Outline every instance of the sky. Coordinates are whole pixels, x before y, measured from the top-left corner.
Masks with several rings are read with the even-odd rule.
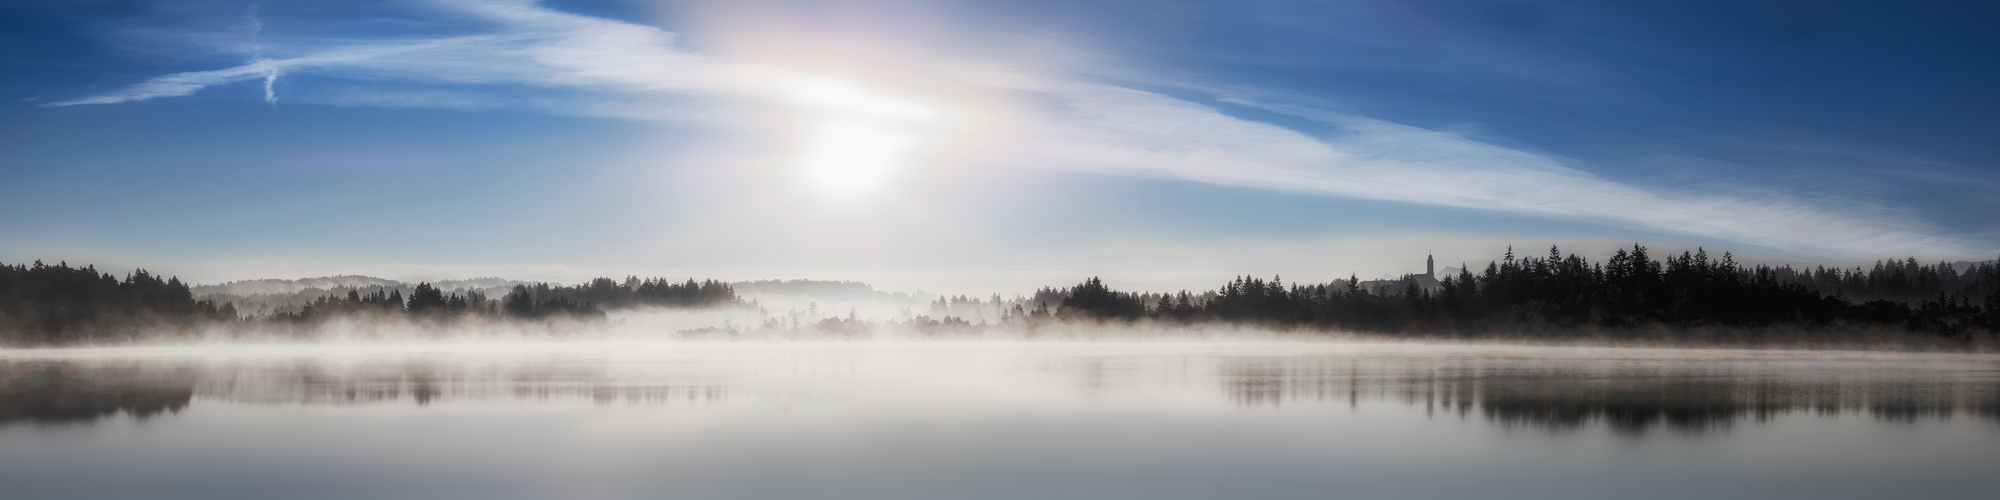
[[[1731,251],[1743,261],[1860,266],[1885,258],[1991,260],[2000,246],[2000,6],[1977,2],[1006,1],[655,1],[0,2],[0,262],[66,261],[116,269],[143,267],[198,282],[356,274],[415,280],[491,276],[567,282],[627,274],[752,279],[843,279],[972,295],[1066,285],[1094,275],[1121,289],[1208,289],[1240,273],[1312,282],[1422,271],[1423,256],[1480,266],[1509,249],[1540,256],[1552,245],[1601,259],[1620,246]]]

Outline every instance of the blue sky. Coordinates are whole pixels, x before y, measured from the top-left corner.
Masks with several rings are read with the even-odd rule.
[[[1630,242],[1733,250],[1753,261],[1854,264],[1881,258],[1988,259],[2000,248],[2000,43],[2000,8],[1978,3],[1696,2],[619,2],[437,2],[37,2],[0,4],[0,262],[55,259],[152,268],[200,281],[354,273],[413,279],[493,275],[570,281],[599,274],[848,279],[966,293],[1008,292],[1096,275],[1136,288],[1203,288],[1241,272],[1312,281],[1415,271],[1425,252],[1449,263],[1491,260],[1509,244],[1540,254],[1550,243],[1598,255]]]

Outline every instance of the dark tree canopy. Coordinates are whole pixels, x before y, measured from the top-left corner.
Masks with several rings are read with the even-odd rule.
[[[1351,277],[1318,284],[1288,284],[1278,278],[1237,277],[1214,291],[1156,294],[1115,291],[1095,276],[1068,288],[1044,288],[1004,309],[994,297],[1003,322],[1032,326],[1058,321],[1111,321],[1206,322],[1399,334],[1561,336],[1579,333],[1706,329],[1739,332],[1789,331],[1810,334],[1848,327],[1897,330],[1960,342],[1991,341],[2000,329],[2000,263],[1922,264],[1913,258],[1877,262],[1871,269],[1740,265],[1730,253],[1717,258],[1700,249],[1656,259],[1646,247],[1635,245],[1598,262],[1551,247],[1546,257],[1516,257],[1512,250],[1477,273],[1465,266],[1454,275],[1405,275],[1401,280],[1365,282]],[[0,264],[0,344],[52,344],[125,339],[152,332],[189,332],[202,326],[242,321],[233,304],[197,300],[184,282],[136,270],[122,278],[87,267]],[[748,307],[726,282],[628,277],[622,281],[602,277],[572,287],[542,283],[515,286],[496,301],[475,290],[446,291],[431,283],[420,283],[405,297],[400,289],[353,290],[321,296],[296,310],[255,317],[251,321],[298,325],[338,318],[399,319],[430,325],[476,318],[492,321],[603,321],[606,309],[645,307]],[[949,315],[911,323],[926,331],[961,333],[979,328]],[[861,319],[852,317],[821,325],[820,330],[848,332],[866,328]],[[963,296],[933,305],[944,313],[973,300]]]
[[[1138,295],[1112,290],[1095,277],[1069,289],[1045,292],[1065,296],[1056,317],[1107,320],[1151,319],[1180,322],[1207,321],[1352,330],[1383,333],[1510,334],[1558,334],[1582,331],[1615,331],[1645,326],[1747,330],[1771,327],[1796,327],[1803,331],[1853,325],[1897,328],[1961,341],[2000,331],[2000,264],[1975,263],[1961,272],[1948,263],[1921,265],[1914,259],[1878,263],[1873,270],[1743,266],[1727,253],[1716,259],[1702,249],[1656,260],[1645,246],[1634,245],[1599,263],[1551,247],[1548,257],[1516,258],[1511,251],[1476,275],[1468,267],[1429,286],[1419,286],[1419,275],[1404,276],[1402,285],[1371,294],[1355,279],[1288,287],[1279,279],[1237,278],[1208,295],[1163,294],[1150,303],[1133,299]]]
[[[234,305],[195,299],[188,285],[175,278],[163,278],[140,269],[121,279],[90,267],[50,266],[38,261],[32,265],[0,265],[0,344],[27,345],[130,339],[143,335],[184,334],[202,326],[242,320]],[[258,321],[296,325],[336,318],[400,318],[433,324],[471,318],[502,320],[536,320],[561,319],[597,321],[607,318],[602,308],[658,307],[746,307],[728,284],[713,280],[675,282],[664,279],[628,277],[623,283],[602,277],[579,286],[558,286],[545,283],[517,286],[497,302],[474,290],[448,292],[430,283],[419,283],[406,299],[398,289],[379,289],[365,293],[355,290],[321,296],[293,311],[284,311],[254,318]]]
[[[1066,297],[1061,300],[1057,316],[1065,318],[1120,319],[1135,319],[1146,313],[1146,307],[1135,295],[1111,290],[1103,284],[1099,278],[1093,277],[1070,289]]]
[[[187,285],[176,278],[163,279],[142,269],[130,273],[122,280],[108,273],[101,273],[93,267],[71,267],[64,263],[49,267],[38,260],[32,265],[0,265],[0,343],[46,343],[108,338],[132,334],[139,327],[186,327],[202,321],[236,319],[234,307],[194,299]]]

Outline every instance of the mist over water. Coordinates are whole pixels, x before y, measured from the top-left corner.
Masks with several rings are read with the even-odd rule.
[[[1989,468],[2000,455],[2000,358],[1991,355],[1238,341],[1003,341],[679,342],[596,340],[135,347],[0,351],[0,480],[25,498],[405,497],[970,498],[1323,498],[1333,493],[1374,498],[1498,497],[1755,498],[1770,496],[1984,498],[2000,484]]]
[[[1895,3],[1394,1],[430,0],[415,1],[0,1],[0,237],[0,500],[35,499],[1460,499],[2000,499],[2000,185],[1999,10],[1974,2]]]

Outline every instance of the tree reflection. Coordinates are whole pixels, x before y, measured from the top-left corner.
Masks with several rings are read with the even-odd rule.
[[[1558,433],[1598,428],[1633,437],[1656,431],[1698,435],[1789,415],[1865,415],[1892,424],[1967,417],[2000,423],[2000,381],[1991,362],[1824,361],[1655,359],[1651,360],[1328,356],[1177,358],[1087,356],[1045,359],[1024,369],[1065,372],[1092,401],[1165,383],[1176,388],[1214,383],[1237,405],[1266,408],[1308,401],[1360,407],[1362,402],[1391,402],[1421,409],[1433,418],[1481,419],[1497,427]],[[326,357],[289,360],[49,360],[0,362],[0,425],[22,422],[44,423],[89,422],[125,414],[142,419],[187,408],[194,400],[281,405],[331,405],[399,404],[420,407],[479,400],[638,405],[720,403],[739,393],[791,398],[850,382],[851,367],[843,362],[832,368],[798,364],[792,357],[741,365],[692,358],[670,362],[620,363],[591,358],[476,359],[449,357],[378,358],[365,361]],[[953,384],[900,385],[901,380],[966,374],[923,365],[890,370],[891,378],[868,382],[886,390],[918,390],[907,398],[950,397],[921,390],[952,390]],[[970,383],[1014,382],[974,377],[954,381]]]
[[[123,413],[142,420],[165,413],[176,413],[188,406],[194,394],[191,374],[180,370],[161,372],[142,369],[136,366],[85,366],[68,362],[0,362],[0,426],[24,422],[45,425],[91,422]]]
[[[211,366],[188,361],[102,362],[48,361],[0,363],[0,426],[18,422],[46,424],[86,423],[125,414],[142,419],[187,408],[195,399],[261,404],[347,405],[407,402],[421,407],[452,400],[512,399],[517,400],[579,400],[602,404],[712,403],[726,400],[730,392],[724,385],[668,377],[638,380],[614,380],[597,367],[554,364],[460,364],[418,361],[348,365],[303,361],[286,364],[228,364]]]
[[[581,400],[604,404],[617,403],[719,402],[730,394],[724,386],[667,376],[629,380],[609,376],[600,365],[556,363],[458,363],[422,360],[341,366],[307,362],[281,367],[242,366],[211,376],[198,392],[200,397],[237,402],[276,404],[344,405],[407,402],[420,406],[459,400]]]
[[[1775,375],[1773,370],[1676,368],[1663,364],[1619,369],[1614,362],[1560,370],[1534,364],[1446,361],[1409,363],[1350,360],[1268,358],[1223,360],[1218,371],[1221,383],[1230,400],[1245,406],[1278,405],[1288,401],[1396,401],[1408,405],[1423,405],[1429,415],[1456,410],[1460,417],[1476,413],[1497,426],[1568,433],[1598,424],[1617,434],[1635,436],[1657,429],[1687,435],[1723,430],[1743,421],[1761,422],[1796,412],[1826,415],[1865,415],[1889,423],[1952,418],[1958,414],[2000,423],[2000,385],[1985,379],[1904,377],[1876,372]]]

